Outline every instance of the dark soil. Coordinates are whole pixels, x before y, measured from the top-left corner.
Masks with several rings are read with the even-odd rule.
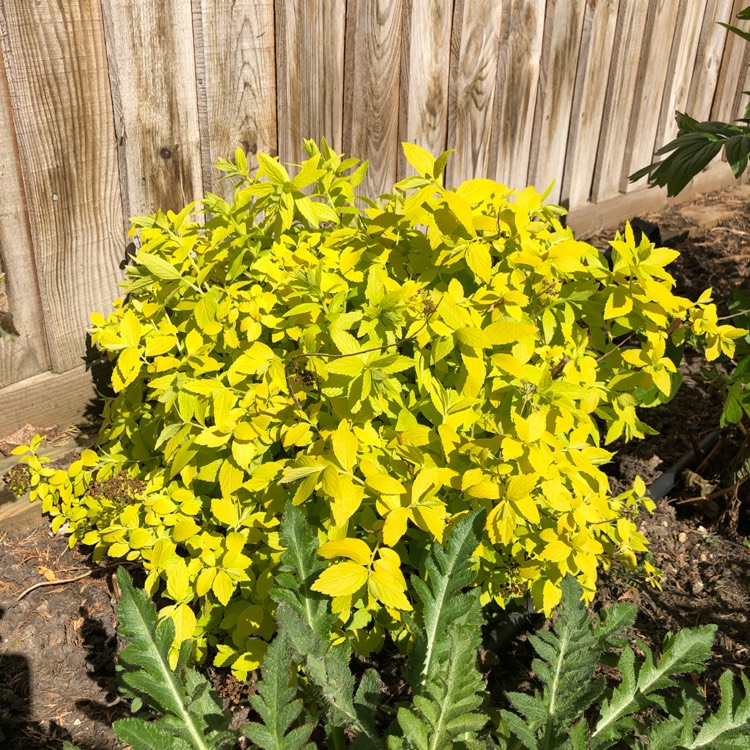
[[[69,550],[65,538],[51,537],[44,522],[35,516],[28,529],[0,525],[0,734],[0,747],[10,750],[60,749],[67,738],[84,750],[114,750],[119,747],[110,723],[128,712],[125,703],[117,698],[114,682],[116,609],[111,586],[112,569],[94,568],[79,550]],[[708,455],[698,454],[695,465],[657,505],[655,513],[641,517],[640,528],[650,541],[652,562],[664,572],[661,591],[647,587],[639,577],[617,568],[602,577],[596,608],[618,601],[635,601],[640,611],[634,635],[657,649],[665,634],[680,627],[716,622],[718,631],[712,662],[699,681],[712,705],[716,703],[718,677],[724,669],[747,673],[750,653],[750,482],[737,483],[737,457],[750,455],[748,438],[735,428],[723,432],[716,448]],[[703,196],[691,204],[646,217],[658,224],[666,244],[670,243],[683,253],[671,267],[679,293],[694,299],[708,286],[712,286],[722,315],[735,287],[750,291],[750,189],[740,186],[731,191]],[[701,359],[696,353],[687,353],[683,363],[684,385],[671,404],[643,413],[642,417],[661,433],[644,441],[616,446],[620,453],[610,469],[613,489],[629,486],[636,474],[652,482],[718,427],[722,398],[701,376]],[[531,650],[525,633],[495,653],[483,650],[481,658],[493,697],[509,689],[531,689]],[[239,718],[247,717],[246,699],[253,686],[239,684],[216,670],[208,669],[210,679]],[[383,665],[393,694],[384,696],[386,704],[400,700],[404,685],[396,658]],[[50,580],[58,582],[30,591],[17,601],[29,586]],[[603,249],[612,232],[590,240]],[[540,626],[538,618],[528,617],[527,626]],[[0,442],[0,456],[13,446]]]

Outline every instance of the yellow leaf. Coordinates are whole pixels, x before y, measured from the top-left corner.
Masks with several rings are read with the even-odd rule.
[[[199,533],[202,528],[191,518],[184,518],[174,526],[172,532],[172,539],[177,542],[182,542]]]
[[[366,486],[383,495],[398,495],[406,492],[404,485],[398,480],[385,473],[373,474],[366,478],[365,482]]]
[[[405,533],[407,528],[407,524],[410,517],[410,512],[408,508],[400,507],[396,507],[389,512],[386,517],[382,528],[383,542],[390,547],[394,547]]]
[[[505,493],[505,499],[511,503],[514,509],[527,520],[537,525],[541,519],[535,502],[529,495],[536,485],[537,477],[534,473],[512,477],[509,481]]]
[[[446,511],[444,504],[422,505],[415,506],[412,510],[413,517],[415,522],[422,530],[427,531],[440,543],[442,543],[446,523],[445,519]]]
[[[149,545],[153,542],[153,538],[150,532],[143,528],[137,528],[130,531],[128,535],[128,541],[131,549],[139,550]]]
[[[357,485],[347,476],[341,476],[339,479],[339,491],[331,505],[332,514],[334,519],[334,523],[339,527],[343,527],[351,517],[359,508],[364,497],[364,487]]]
[[[552,562],[561,562],[566,560],[574,550],[560,539],[555,539],[548,543],[540,555],[540,558]]]
[[[311,589],[332,597],[351,595],[358,591],[368,580],[368,569],[360,564],[353,562],[342,562],[335,564],[323,571],[316,581],[312,584]]]
[[[286,449],[291,446],[299,446],[301,447],[310,443],[311,441],[311,431],[310,424],[306,422],[302,422],[287,429],[283,438],[283,445]]]
[[[536,504],[532,497],[528,495],[519,498],[510,502],[512,506],[520,515],[533,524],[538,524],[540,521],[540,515]]]
[[[557,586],[549,580],[546,580],[543,587],[542,604],[545,615],[549,616],[553,610],[561,600],[562,596],[562,592],[559,586]]]
[[[216,572],[216,568],[204,568],[199,575],[196,582],[196,592],[198,596],[202,597],[206,595],[211,588]]]
[[[121,351],[113,370],[111,382],[115,392],[120,392],[128,385],[133,382],[139,373],[142,365],[140,357],[140,350],[135,346],[131,346]]]
[[[177,606],[171,611],[170,616],[175,625],[175,635],[174,646],[185,640],[190,639],[194,634],[196,626],[196,617],[189,605],[185,603]]]
[[[483,330],[486,338],[490,341],[493,346],[498,346],[516,342],[536,334],[538,329],[533,324],[515,320],[511,318],[504,318],[493,323]]]
[[[605,320],[621,317],[626,315],[633,309],[633,300],[626,289],[617,287],[609,296],[605,305],[604,316]]]
[[[166,592],[168,596],[177,602],[187,598],[190,594],[189,583],[189,576],[187,566],[183,558],[173,558],[167,570],[167,581]]]
[[[371,558],[371,550],[365,542],[359,539],[351,538],[345,538],[334,541],[328,541],[322,544],[318,550],[318,554],[325,559],[331,559],[335,557],[346,557],[361,565],[366,566],[370,564]]]
[[[177,343],[177,337],[169,335],[161,335],[150,338],[146,345],[145,352],[146,356],[151,357],[162,355],[171,350]]]
[[[474,274],[480,279],[486,283],[490,280],[492,272],[492,261],[489,249],[487,245],[483,243],[472,242],[468,247],[466,253],[466,260],[467,264]]]
[[[368,588],[372,596],[380,601],[388,608],[409,611],[413,609],[405,594],[406,582],[400,568],[400,559],[395,551],[388,549],[381,549],[379,559],[374,562],[373,569],[368,582]]]
[[[237,507],[232,500],[225,498],[214,498],[211,502],[211,510],[213,517],[226,526],[233,527],[237,525],[239,521],[239,512]]]
[[[486,525],[492,544],[509,544],[517,525],[517,517],[507,502],[501,502],[492,509],[487,518]]]
[[[124,342],[131,346],[137,347],[139,343],[141,335],[141,326],[139,321],[134,312],[129,308],[123,315],[120,323],[119,330],[120,336]]]
[[[406,142],[402,142],[402,147],[406,160],[415,170],[420,176],[429,178],[433,176],[435,162],[435,158],[425,149],[417,145]]]
[[[223,461],[219,472],[219,480],[222,494],[225,498],[235,492],[242,484],[244,476],[244,472],[235,464],[233,460],[227,459]]]
[[[348,420],[343,420],[332,436],[332,446],[334,454],[339,463],[347,472],[351,472],[355,465],[358,446],[358,441],[355,435],[351,431],[349,425]]]
[[[227,606],[235,589],[236,585],[230,576],[223,570],[218,570],[214,578],[212,586],[213,592],[222,605]]]

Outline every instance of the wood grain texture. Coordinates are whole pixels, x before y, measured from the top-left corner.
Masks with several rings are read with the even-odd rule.
[[[600,141],[598,149],[596,171],[593,187],[593,198],[597,202],[613,197],[625,189],[628,175],[623,176],[622,166],[627,160],[628,135],[639,83],[639,66],[635,61],[640,60],[649,6],[640,0],[621,0],[617,20],[618,31],[612,56]]]
[[[750,44],[733,33],[728,33],[723,53],[718,77],[713,98],[710,118],[714,120],[731,121],[740,116],[748,99],[745,96],[737,107],[738,93],[745,88],[742,84],[747,68],[746,60],[750,54]],[[736,14],[746,6],[746,0],[734,0],[731,17],[724,20],[742,28],[748,29],[747,22],[738,21]]]
[[[565,167],[562,183],[561,199],[572,210],[584,205],[590,200],[597,155],[596,146],[600,136],[616,25],[619,0],[588,0],[585,11],[567,147]]]
[[[149,213],[159,208],[177,210],[203,193],[191,4],[182,0],[102,0],[118,141],[121,156],[122,186],[126,217]]]
[[[677,126],[674,119],[675,111],[685,111],[695,65],[696,55],[707,0],[682,0],[675,23],[675,30],[665,90],[656,135],[657,149],[672,140],[677,135]]]
[[[18,148],[4,63],[0,57],[0,274],[5,274],[5,282],[0,282],[0,316],[5,312],[12,316],[12,325],[18,333],[17,337],[0,333],[0,388],[22,379],[45,371],[49,368],[44,325],[44,316],[38,282],[25,192],[23,186]]]
[[[375,195],[389,191],[396,177],[399,150],[398,133],[400,94],[399,89],[401,57],[401,34],[403,23],[403,0],[348,0],[346,15],[346,33],[343,138],[343,148],[347,155],[370,160],[369,172],[360,187],[362,194]]]
[[[449,184],[456,185],[466,179],[478,177],[493,177],[496,171],[497,157],[493,150],[493,140],[496,136],[497,128],[494,122],[498,72],[499,50],[503,19],[502,4],[496,0],[457,0],[455,4],[451,49],[452,55],[449,94],[448,147],[457,150],[449,163],[447,176]]]
[[[117,292],[116,283],[120,275],[119,262],[123,254],[122,219],[112,111],[99,0],[73,0],[63,3],[4,0],[1,5],[8,77],[29,215],[51,365],[55,371],[62,372],[78,365],[85,350],[84,334],[92,310],[107,312]]]
[[[86,405],[95,399],[96,393],[90,372],[80,366],[61,374],[45,373],[28,378],[0,390],[0,437],[8,436],[27,423],[41,428],[56,425],[62,428],[85,422]]]
[[[709,119],[715,90],[719,75],[728,30],[716,21],[727,22],[732,15],[733,0],[708,0],[697,50],[695,66],[688,95],[687,112],[693,117],[701,121]]]
[[[264,152],[275,151],[277,147],[274,0],[239,0],[229,3],[224,0],[193,0],[193,25],[195,40],[203,188],[228,199],[231,189],[230,183],[219,181],[214,167],[219,157],[231,157],[238,146],[244,150],[252,167],[258,165],[253,156],[259,150]]]
[[[503,17],[502,32],[499,46],[495,122],[496,164],[495,179],[512,188],[523,188],[528,182],[529,156],[533,134],[534,116],[542,50],[544,22],[544,10],[536,0],[506,0],[503,4]]]
[[[344,57],[346,12],[347,0],[329,0],[325,2],[306,0],[285,0],[276,4],[276,66],[278,101],[278,152],[283,162],[298,163],[306,157],[303,147],[303,139],[311,138],[319,142],[323,136],[334,149],[341,151],[343,147]]]
[[[654,152],[663,144],[655,144],[661,102],[665,94],[674,28],[674,19],[679,9],[679,0],[658,0],[649,5],[638,86],[636,92],[621,178],[621,189],[630,193],[647,187],[647,176],[632,184],[628,179],[629,175],[653,162]]]
[[[399,141],[406,141],[421,146],[437,156],[446,149],[448,113],[448,91],[453,0],[405,0],[401,64]],[[399,149],[398,178],[412,172]]]
[[[549,202],[556,203],[560,200],[576,77],[577,63],[586,4],[576,0],[547,0],[543,45],[543,57],[541,66],[529,169],[529,183],[534,185],[538,191],[545,191],[555,181],[548,198]]]

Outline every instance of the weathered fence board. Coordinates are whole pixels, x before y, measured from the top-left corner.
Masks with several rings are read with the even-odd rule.
[[[228,183],[218,181],[214,167],[218,159],[232,154],[240,146],[249,156],[249,164],[254,165],[253,156],[258,150],[267,152],[277,145],[276,116],[276,62],[273,0],[246,0],[230,4],[222,0],[194,0],[193,28],[195,39],[200,135],[202,158],[202,178],[204,189],[228,198],[231,187]]]
[[[375,195],[409,172],[398,142],[413,141],[435,153],[455,148],[445,179],[450,186],[473,177],[491,177],[519,189],[529,183],[544,191],[554,179],[549,200],[562,202],[571,210],[571,226],[587,231],[663,204],[666,192],[627,182],[629,174],[652,161],[654,152],[675,135],[674,109],[703,118],[734,120],[744,111],[750,45],[715,23],[734,19],[746,0],[231,0],[0,0],[0,266],[8,277],[0,295],[0,311],[8,307],[20,335],[0,338],[0,433],[29,420],[67,421],[92,387],[81,365],[90,310],[106,312],[117,293],[128,216],[179,207],[210,190],[228,198],[229,184],[218,181],[214,162],[243,147],[251,164],[258,149],[295,164],[304,158],[303,138],[326,138],[335,150],[370,160],[371,170],[359,191]],[[692,189],[729,183],[733,178],[726,164],[717,164],[699,178]],[[67,390],[40,404],[44,389]]]
[[[552,184],[548,200],[559,203],[576,75],[576,65],[581,36],[585,4],[575,0],[553,0],[547,4],[542,59],[528,181],[541,191],[545,191]]]
[[[389,189],[396,176],[399,146],[398,133],[400,96],[399,91],[403,2],[398,0],[348,0],[346,14],[347,25],[346,34],[344,104],[343,149],[351,156],[370,159],[370,170],[362,188],[365,193],[382,193]]]
[[[448,118],[448,144],[457,151],[448,166],[447,177],[451,185],[460,182],[466,175],[487,176],[494,174],[495,168],[492,158],[492,142],[496,132],[494,100],[498,67],[499,43],[503,15],[501,3],[496,0],[456,0],[454,14]]]
[[[563,173],[562,198],[569,206],[580,206],[586,204],[590,199],[597,155],[596,145],[599,140],[606,97],[610,63],[617,19],[618,0],[589,0],[586,5],[581,41],[577,75],[573,97],[573,108],[567,144],[566,165]]]
[[[11,100],[22,169],[51,364],[54,372],[63,372],[80,364],[85,348],[84,336],[91,310],[107,311],[116,292],[114,281],[119,274],[118,264],[122,254],[122,217],[110,98],[100,4],[95,0],[71,0],[63,4],[5,0],[2,4]]]
[[[497,130],[495,179],[508,186],[525,185],[528,177],[529,161],[533,131],[544,24],[544,8],[534,0],[506,0],[503,4],[503,23],[500,46],[497,80],[496,102],[494,118]]]
[[[0,273],[5,273],[5,282],[0,284],[0,317],[4,311],[10,316],[4,323],[0,319],[0,328],[6,328],[6,336],[0,331],[0,388],[43,371],[49,367],[44,326],[44,316],[38,287],[33,246],[18,154],[5,67],[0,64]]]
[[[143,214],[157,207],[174,210],[199,197],[203,191],[191,6],[183,0],[102,0],[106,25],[112,95],[115,103],[117,134],[121,157],[120,162],[123,180],[123,197],[126,217]]]
[[[450,64],[450,48],[453,0],[406,0],[404,14],[400,92],[400,111],[399,140],[418,144],[437,155],[445,151],[447,139],[448,79],[446,73]],[[407,172],[406,161],[400,153],[398,175],[403,177]]]
[[[324,136],[332,147],[340,151],[343,146],[344,59],[346,1],[311,2],[307,0],[290,0],[275,4],[277,44],[278,151],[283,161],[297,163],[305,157],[302,145],[303,138],[312,138],[318,141]]]

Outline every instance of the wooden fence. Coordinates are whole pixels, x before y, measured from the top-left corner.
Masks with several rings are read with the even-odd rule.
[[[0,337],[0,436],[29,420],[39,424],[75,419],[92,388],[82,362],[89,311],[107,312],[121,274],[126,218],[162,207],[174,209],[208,191],[223,193],[212,164],[241,145],[250,155],[262,149],[293,163],[301,158],[301,139],[325,137],[339,150],[371,160],[365,191],[380,192],[406,172],[398,142],[413,141],[435,152],[456,148],[447,175],[452,184],[472,176],[487,176],[517,187],[532,184],[543,190],[555,178],[551,199],[568,205],[582,228],[663,202],[663,193],[627,183],[627,175],[650,161],[654,149],[674,136],[673,110],[686,110],[698,117],[729,119],[739,115],[749,47],[714,21],[731,19],[745,0],[115,0],[0,0],[0,268],[8,277],[0,301],[8,307],[19,335]],[[711,172],[712,184],[732,181],[726,165]]]

